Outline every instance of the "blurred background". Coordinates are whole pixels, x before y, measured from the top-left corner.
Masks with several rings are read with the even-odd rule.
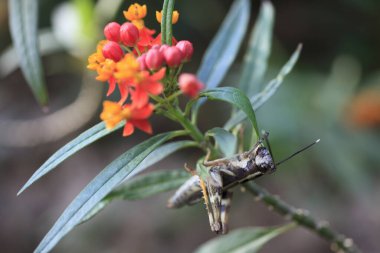
[[[283,164],[275,174],[259,179],[258,183],[296,207],[308,209],[314,217],[329,221],[332,227],[352,238],[364,252],[379,252],[380,218],[380,135],[380,46],[380,2],[376,0],[305,1],[303,0],[273,1],[276,12],[273,47],[266,80],[271,80],[300,42],[304,46],[300,59],[277,93],[256,113],[260,127],[270,132],[270,139],[275,159],[280,160],[301,147],[319,138],[321,142],[309,150]],[[123,23],[122,11],[135,1],[67,1],[40,0],[39,23],[42,58],[50,99],[48,111],[44,113],[36,102],[19,69],[17,57],[12,49],[8,25],[7,1],[0,0],[0,248],[2,252],[31,252],[37,245],[65,208],[84,186],[110,162],[130,147],[149,137],[139,132],[129,138],[122,138],[119,131],[91,145],[69,159],[17,198],[16,193],[37,168],[55,151],[80,133],[99,122],[100,105],[105,93],[105,85],[95,81],[85,68],[88,55],[95,50],[95,43],[101,37],[104,24],[115,19]],[[130,202],[116,201],[90,221],[80,226],[63,239],[52,252],[190,252],[215,235],[210,231],[206,213],[202,204],[177,210],[166,210],[166,202],[170,192],[139,201]],[[184,70],[195,73],[202,55],[226,14],[233,1],[207,0],[178,1],[176,7],[180,12],[180,21],[174,26],[175,38],[192,40],[196,51],[192,61]],[[229,225],[231,229],[249,226],[270,226],[284,223],[283,218],[272,212],[236,187]],[[305,229],[299,227],[273,240],[263,248],[262,252],[328,252],[330,245]],[[204,130],[216,126],[222,126],[229,115],[227,105],[215,102],[206,105],[200,115],[200,127]],[[200,154],[198,150],[188,150],[171,157],[149,169],[182,169],[184,163],[193,164]],[[154,12],[161,9],[161,1],[136,1],[148,5],[148,15],[145,22],[148,27],[158,30]],[[245,43],[234,66],[222,85],[233,85],[239,74]],[[154,117],[153,124],[155,133],[178,127],[159,117]],[[261,1],[252,1],[251,28],[257,16]]]

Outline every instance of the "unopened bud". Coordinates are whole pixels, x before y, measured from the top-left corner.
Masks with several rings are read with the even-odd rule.
[[[178,81],[179,81],[179,87],[183,94],[187,95],[192,98],[197,96],[201,89],[202,90],[204,86],[204,84],[200,81],[199,81],[197,77],[194,74],[184,73],[182,74],[181,74]]]
[[[145,53],[143,54],[137,58],[138,64],[139,62],[140,70],[143,71],[148,69],[146,63],[146,58],[147,54]]]
[[[147,67],[152,70],[156,70],[162,67],[164,60],[164,58],[162,54],[158,49],[151,49],[147,52],[146,56],[145,61]]]
[[[131,47],[135,46],[139,38],[139,31],[137,27],[133,24],[129,22],[125,22],[120,28],[120,39],[123,44],[129,47]]]
[[[193,50],[194,51],[192,43],[186,40],[181,40],[183,41],[179,41],[176,45],[176,47],[180,49],[182,53],[183,61],[189,61],[191,58],[193,54]]]
[[[176,46],[172,46],[163,50],[164,57],[166,62],[169,67],[176,67],[180,65],[182,61],[182,54],[180,50]]]
[[[111,22],[106,25],[104,29],[104,34],[107,40],[113,41],[115,42],[119,42],[120,40],[120,24],[119,24],[115,22]]]
[[[102,53],[105,58],[110,59],[116,62],[118,62],[123,57],[124,53],[119,44],[113,41],[107,41],[106,45],[105,43],[102,49]]]

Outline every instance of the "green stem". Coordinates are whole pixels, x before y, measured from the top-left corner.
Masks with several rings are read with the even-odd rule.
[[[161,29],[161,38],[162,44],[172,45],[172,17],[174,8],[175,0],[164,0],[163,8],[162,12]]]
[[[201,145],[204,141],[204,137],[203,135],[198,128],[194,125],[179,111],[174,108],[172,108],[171,107],[170,112],[174,117],[189,133],[191,137]]]
[[[304,227],[319,235],[321,237],[331,243],[331,250],[337,252],[343,251],[349,253],[361,253],[360,249],[354,244],[353,240],[337,232],[330,228],[327,222],[319,221],[309,215],[308,211],[296,208],[288,204],[276,196],[271,195],[270,193],[253,182],[244,183],[244,187],[259,200],[260,200],[271,209],[284,216],[285,218],[290,219],[295,222],[299,225]]]
[[[166,32],[167,34],[166,27],[166,18],[165,18],[167,14],[166,15],[167,11],[168,3],[169,2],[168,0],[164,0],[162,11],[161,26],[161,44],[166,44]]]

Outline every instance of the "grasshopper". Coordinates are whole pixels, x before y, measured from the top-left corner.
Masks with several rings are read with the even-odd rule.
[[[205,203],[208,214],[211,230],[215,232],[224,234],[228,232],[228,212],[230,208],[232,193],[227,190],[238,184],[254,179],[263,175],[273,173],[276,169],[271,153],[263,144],[263,138],[261,138],[254,146],[251,150],[236,155],[230,158],[225,158],[209,161],[210,152],[207,154],[203,164],[208,169],[208,175],[204,181],[194,170],[190,171],[193,175],[180,187],[168,201],[168,208],[178,208],[187,205],[195,204],[204,198]],[[268,134],[264,134],[265,139]]]
[[[210,154],[209,151],[202,165],[207,167],[208,174],[206,178],[202,179],[195,171],[185,167],[192,175],[174,194],[168,201],[168,208],[179,208],[185,205],[190,205],[200,202],[203,196],[206,207],[210,224],[211,230],[217,233],[226,234],[228,231],[228,214],[231,203],[232,193],[229,189],[238,184],[255,179],[263,175],[270,174],[274,172],[277,166],[312,146],[320,141],[319,139],[294,153],[285,159],[275,164],[270,149],[269,143],[267,139],[269,133],[265,133],[263,137],[255,144],[251,150],[236,155],[230,158],[225,158],[208,161]],[[268,148],[262,144],[265,138]]]

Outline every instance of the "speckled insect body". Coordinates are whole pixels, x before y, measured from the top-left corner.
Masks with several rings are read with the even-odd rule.
[[[260,176],[274,172],[276,168],[269,150],[262,144],[262,140],[259,140],[251,150],[234,156],[230,158],[224,158],[210,161],[206,158],[203,164],[208,170],[208,175],[204,180],[197,175],[194,175],[182,185],[168,201],[168,207],[173,208],[179,208],[185,205],[191,205],[200,201],[203,196],[209,218],[211,230],[215,232],[224,234],[228,232],[228,212],[230,208],[232,193],[227,190],[240,183],[254,179]]]

